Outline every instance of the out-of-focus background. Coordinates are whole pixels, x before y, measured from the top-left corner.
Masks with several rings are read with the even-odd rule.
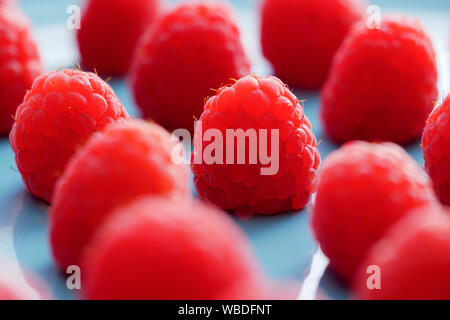
[[[23,270],[31,270],[48,283],[57,298],[70,299],[75,297],[76,293],[67,289],[63,275],[59,274],[53,264],[47,241],[47,206],[27,194],[18,172],[15,168],[14,157],[6,138],[1,138],[0,143],[0,255],[11,261],[10,270],[22,276]],[[303,212],[281,215],[274,217],[255,217],[248,221],[236,220],[248,235],[259,257],[268,273],[276,278],[291,281],[292,279],[304,281],[300,298],[314,298],[318,288],[329,298],[345,298],[349,295],[344,285],[326,268],[327,262],[317,248],[308,227],[308,211]],[[75,65],[78,61],[78,53],[75,38],[75,31],[67,29],[66,22],[69,16],[66,9],[71,5],[79,5],[80,1],[70,0],[21,0],[20,4],[23,10],[30,18],[35,26],[34,30],[46,70]],[[372,0],[371,3],[380,6],[382,14],[400,12],[420,19],[433,40],[438,57],[441,96],[449,92],[450,58],[450,0]],[[271,74],[271,68],[262,56],[259,44],[258,0],[231,0],[230,2],[235,6],[244,44],[252,62],[252,71],[261,74]],[[319,146],[322,158],[337,147],[323,136],[317,116],[318,93],[296,91],[297,97],[307,99],[304,110],[312,122],[317,138],[322,142]],[[127,88],[126,79],[113,79],[110,83],[123,103],[131,114],[136,115],[135,107]],[[418,142],[405,147],[408,151],[419,163],[424,164]]]

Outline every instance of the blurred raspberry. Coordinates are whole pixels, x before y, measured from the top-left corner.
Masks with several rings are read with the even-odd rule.
[[[171,161],[171,152],[174,145],[170,135],[159,126],[147,123],[141,120],[129,121],[110,125],[101,134],[93,136],[82,150],[76,154],[70,162],[55,191],[53,204],[50,214],[50,239],[54,257],[59,266],[63,269],[69,265],[80,263],[79,259],[82,251],[97,229],[116,206],[124,205],[138,196],[149,194],[161,195],[181,199],[188,196],[187,170],[184,166],[176,165]]]
[[[355,298],[359,299],[382,300],[450,300],[450,294],[450,243],[450,219],[448,210],[436,206],[417,209],[392,227],[387,233],[385,237],[373,246],[356,274],[353,284]],[[367,280],[371,276],[376,274],[366,272],[369,265],[378,267],[381,283],[380,288],[369,290],[367,284],[376,285],[375,278]]]
[[[433,110],[426,124],[423,135],[422,142],[423,155],[425,160],[425,169],[430,176],[434,184],[437,195],[441,202],[447,205],[450,205],[450,95],[448,95],[444,102],[439,106]]]
[[[102,74],[115,75],[121,75],[127,72],[131,63],[133,52],[140,37],[146,30],[150,28],[156,19],[163,5],[164,0],[88,0],[82,12],[80,29],[77,34],[78,43],[83,65],[88,69],[92,71],[95,69]]]
[[[380,29],[369,29],[362,23],[355,26],[337,53],[327,81],[322,92],[321,116],[326,131],[331,138],[339,142],[343,142],[354,139],[391,141],[399,143],[405,143],[420,136],[427,117],[433,108],[433,102],[437,97],[437,72],[434,52],[431,41],[417,21],[410,21],[405,18],[396,20],[391,18],[382,21]]]
[[[340,149],[329,155],[325,160],[320,173],[315,202],[312,212],[312,226],[316,237],[323,251],[327,255],[334,270],[346,279],[350,280],[370,246],[382,237],[387,228],[404,216],[412,209],[424,205],[436,202],[431,183],[426,175],[419,166],[401,147],[391,143],[374,144],[358,141],[346,144]]]
[[[239,31],[232,17],[231,9],[223,3],[212,3],[192,2],[179,5],[165,16],[155,27],[153,31],[144,36],[136,52],[135,59],[131,73],[131,81],[135,99],[145,118],[151,118],[169,130],[184,128],[193,132],[194,124],[193,116],[198,118],[202,111],[204,100],[213,94],[212,88],[216,88],[231,82],[230,78],[239,78],[249,73],[249,63],[241,44]]]
[[[301,209],[309,203],[313,188],[313,184],[320,161],[320,157],[315,138],[312,132],[311,125],[297,99],[279,79],[274,77],[261,77],[252,74],[241,79],[232,86],[219,88],[216,96],[209,99],[206,104],[194,137],[194,152],[192,163],[195,187],[201,197],[227,210],[232,210],[240,215],[249,215],[255,213],[267,215]],[[205,133],[218,129],[224,139],[213,143],[223,149],[223,156],[216,155],[221,163],[208,164],[204,156],[213,145],[205,139]],[[240,130],[245,134],[254,130],[257,143],[253,152],[251,147],[247,148],[232,137],[227,138],[227,130]],[[263,164],[261,156],[261,148],[267,148],[268,154],[278,161],[278,167],[275,163]],[[273,130],[278,130],[280,137],[276,140],[280,145],[271,155]],[[237,156],[242,150],[245,157],[245,164],[239,164]],[[279,169],[267,175],[262,175],[261,168]],[[262,129],[267,131],[267,143],[261,140]],[[226,154],[226,149],[234,145],[233,154]],[[245,138],[245,144],[249,146],[249,138]],[[250,161],[252,157],[257,158],[252,165]]]
[[[16,163],[29,192],[37,197],[51,202],[53,189],[56,181],[62,174],[69,159],[85,142],[92,133],[103,129],[106,124],[128,118],[127,113],[109,85],[94,74],[73,70],[64,70],[45,73],[36,78],[31,89],[26,95],[23,102],[17,109],[14,126],[10,134],[10,142],[15,155]]]
[[[3,5],[0,9],[0,108],[0,135],[9,133],[14,121],[13,117],[26,92],[31,86],[34,78],[42,72],[42,68],[36,44],[31,31],[31,24],[25,15],[17,8],[10,8]],[[10,3],[5,1],[6,4]]]
[[[326,78],[334,55],[353,23],[363,18],[364,13],[362,4],[366,1],[349,0],[264,0],[262,7],[262,14],[261,36],[263,52],[266,57],[272,64],[277,75],[290,84],[304,88],[316,89],[322,85]]]
[[[198,202],[174,201],[151,197],[139,200],[115,211],[112,218],[103,225],[88,248],[83,265],[87,275],[86,294],[87,299],[156,299],[160,300],[171,299],[181,300],[212,299],[256,299],[264,294],[265,282],[262,270],[256,259],[248,241],[242,232],[226,214]],[[232,291],[237,286],[244,290]]]

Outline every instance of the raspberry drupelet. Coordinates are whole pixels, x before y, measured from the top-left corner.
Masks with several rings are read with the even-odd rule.
[[[450,95],[448,95],[444,102],[436,108],[433,111],[427,121],[424,131],[422,141],[423,156],[425,160],[425,169],[432,179],[437,195],[441,202],[447,205],[450,205]]]
[[[266,287],[266,280],[261,267],[257,261],[249,243],[242,231],[225,213],[196,201],[173,201],[157,197],[144,197],[116,210],[99,230],[87,248],[83,264],[86,275],[85,297],[89,299],[119,299],[156,300],[174,299],[178,300],[243,299],[256,299],[264,297]]]
[[[200,197],[227,210],[231,210],[240,215],[262,214],[267,215],[302,209],[309,203],[317,170],[320,163],[320,156],[310,122],[304,113],[303,107],[291,91],[277,77],[262,77],[251,75],[240,79],[234,85],[220,88],[216,95],[207,101],[194,137],[194,153],[192,159],[192,167],[195,187]],[[214,144],[224,151],[220,157],[216,150],[218,160],[213,163],[204,157]],[[205,136],[217,130],[223,137],[223,141],[212,140]],[[244,140],[227,135],[232,130],[239,136],[239,132],[250,135]],[[264,148],[273,159],[264,162],[260,154]],[[242,151],[245,159],[239,162],[239,155]],[[262,141],[261,134],[265,132],[268,138]],[[262,173],[269,167],[273,171]],[[257,159],[251,163],[251,158]]]
[[[55,189],[54,200],[50,213],[50,239],[53,255],[58,265],[63,269],[72,264],[79,265],[81,253],[92,236],[115,207],[123,205],[139,196],[150,195],[158,195],[172,197],[181,200],[189,196],[187,167],[172,163],[171,152],[175,144],[171,139],[170,134],[160,127],[154,124],[150,124],[142,120],[131,120],[109,125],[105,130],[91,138],[84,147],[73,157]]]
[[[9,133],[14,122],[14,115],[26,92],[31,86],[35,77],[39,75],[42,71],[42,67],[35,40],[32,34],[31,25],[28,19],[19,9],[5,1],[0,7],[0,112],[0,135],[5,135]]]
[[[63,172],[68,161],[75,152],[80,149],[93,132],[102,130],[107,124],[128,118],[126,111],[110,86],[96,75],[76,70],[64,70],[45,73],[36,78],[31,89],[26,95],[22,103],[17,109],[14,126],[10,134],[10,143],[15,154],[16,163],[29,192],[39,198],[51,202],[54,185]]]
[[[144,35],[137,48],[131,72],[131,86],[135,100],[145,118],[150,118],[171,131],[180,128],[188,129],[192,134],[194,129],[194,117],[198,118],[202,112],[204,100],[215,92],[211,90],[232,82],[230,78],[237,79],[249,73],[250,66],[241,43],[239,30],[234,21],[230,7],[222,3],[188,2],[177,6],[160,20],[150,32]]]
[[[261,20],[261,37],[263,53],[273,66],[277,75],[284,81],[301,88],[314,89],[320,88],[327,76],[332,62],[333,57],[352,25],[363,18],[364,14],[362,3],[365,1],[350,0],[264,0],[262,5]]]
[[[92,71],[96,70],[102,74],[113,75],[123,75],[128,71],[136,45],[139,39],[146,30],[152,27],[163,7],[165,1],[161,0],[87,0],[82,12],[80,28],[77,35],[79,49],[83,66]]]
[[[390,228],[384,237],[372,247],[360,267],[353,280],[353,287],[354,297],[358,299],[371,300],[450,300],[450,254],[450,219],[448,209],[444,209],[437,206],[428,206],[414,210],[403,219]],[[373,269],[377,274],[368,274],[367,269],[371,266],[377,266],[378,270]],[[367,280],[372,275],[372,279]],[[377,280],[379,285],[377,289]]]
[[[312,226],[316,238],[334,270],[346,280],[350,281],[370,246],[383,236],[387,228],[404,216],[412,209],[428,204],[437,203],[430,180],[417,163],[400,147],[392,143],[383,143],[379,144],[358,141],[348,143],[332,153],[325,159],[319,176],[315,201],[312,212]]]
[[[324,128],[329,137],[338,142],[344,142],[356,139],[372,141],[390,141],[403,144],[420,137],[426,120],[433,108],[433,104],[437,97],[437,71],[434,51],[431,41],[422,28],[419,22],[405,18],[386,18],[381,23],[380,28],[369,29],[362,21],[354,27],[336,54],[329,76],[323,88],[320,112]]]

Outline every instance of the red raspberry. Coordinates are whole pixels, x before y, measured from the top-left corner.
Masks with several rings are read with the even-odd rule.
[[[10,135],[10,143],[16,155],[16,163],[29,192],[37,197],[51,202],[53,189],[56,181],[62,174],[69,159],[85,142],[92,133],[103,129],[105,125],[115,121],[128,118],[126,111],[109,85],[94,74],[73,70],[65,70],[45,73],[36,78],[31,89],[26,95],[23,102],[17,109],[14,126]]]
[[[145,117],[151,118],[170,130],[185,128],[193,132],[194,124],[193,116],[200,117],[205,99],[212,94],[211,88],[216,88],[230,82],[230,78],[239,78],[249,73],[249,64],[241,43],[238,29],[232,18],[231,9],[223,3],[194,3],[181,4],[165,16],[150,33],[145,36],[138,47],[134,65],[131,72],[132,88],[136,101]]]
[[[266,57],[272,64],[278,76],[290,83],[299,87],[315,89],[320,87],[326,79],[334,55],[353,23],[361,19],[364,13],[360,1],[347,0],[264,0],[262,8],[262,15],[261,36],[263,52]]]
[[[156,19],[162,6],[162,0],[134,0],[130,1],[118,0],[89,0],[84,7],[81,20],[80,29],[77,34],[78,45],[83,65],[90,70],[96,70],[104,74],[115,75],[120,75],[125,74],[128,70],[132,60],[132,56],[137,43],[142,34],[147,30]]]
[[[450,95],[448,95],[444,102],[439,107],[435,108],[428,119],[423,133],[422,144],[423,154],[425,161],[425,169],[430,176],[434,184],[437,195],[441,202],[447,205],[450,205]]]
[[[0,134],[8,134],[14,121],[13,118],[17,108],[26,92],[31,86],[34,78],[41,73],[42,68],[36,44],[31,32],[31,25],[27,17],[17,8],[10,8],[1,6],[0,10],[0,102],[1,106],[0,111]]]
[[[115,211],[112,218],[106,222],[98,232],[87,250],[83,266],[86,271],[87,279],[85,295],[89,299],[163,299],[189,300],[206,299],[228,299],[232,296],[224,296],[223,292],[228,292],[237,286],[246,289],[232,297],[238,299],[253,299],[261,295],[264,287],[263,273],[255,258],[248,241],[242,232],[226,214],[197,202],[177,202],[151,197],[136,201],[127,206]],[[251,292],[250,296],[245,295]]]
[[[313,188],[313,184],[320,161],[320,157],[315,138],[310,123],[297,99],[279,79],[274,77],[260,77],[253,75],[240,79],[232,86],[220,88],[215,96],[208,100],[200,120],[202,126],[197,126],[194,141],[194,153],[192,163],[195,187],[201,197],[227,210],[232,210],[241,215],[256,213],[266,215],[301,209],[308,204]],[[219,130],[223,137],[223,142],[214,141],[215,145],[223,148],[222,164],[218,163],[208,164],[208,160],[203,157],[212,146],[212,141],[208,142],[204,135],[211,130]],[[245,139],[245,145],[232,137],[227,137],[227,130],[240,130],[248,133],[254,130],[259,150],[252,152],[250,147],[245,151],[250,139]],[[260,154],[263,145],[275,161],[278,157],[278,168],[275,168],[273,160],[269,165],[263,164]],[[279,131],[279,148],[272,151],[272,129]],[[261,169],[271,166],[278,170],[271,175],[263,175]],[[231,160],[227,160],[226,149],[234,144],[234,154]],[[245,154],[245,164],[239,164],[237,159],[242,150]],[[267,133],[267,142],[261,140],[260,135],[265,129]],[[257,161],[249,162],[253,156],[258,157]]]
[[[323,251],[327,255],[334,270],[349,281],[370,246],[382,237],[388,227],[404,216],[413,208],[435,202],[431,182],[419,166],[401,147],[391,143],[372,144],[365,142],[358,141],[346,144],[340,149],[329,155],[325,160],[321,170],[315,202],[312,212],[312,226],[316,237]]]
[[[353,282],[354,293],[357,299],[408,300],[421,300],[425,299],[436,300],[450,300],[450,294],[450,219],[448,215],[448,210],[443,210],[437,207],[418,209],[396,224],[387,232],[386,236],[372,247],[357,273]],[[375,266],[379,268],[380,289],[369,290],[367,284],[376,284],[369,277],[375,274],[373,270],[367,271],[369,266]]]
[[[187,169],[183,166],[175,165],[171,160],[171,150],[174,145],[169,134],[159,126],[137,120],[114,124],[108,127],[100,134],[93,137],[88,142],[85,147],[74,156],[60,180],[55,191],[54,201],[50,214],[50,238],[53,254],[57,262],[62,269],[73,264],[79,264],[80,254],[96,230],[115,207],[126,203],[141,195],[154,194],[181,198],[188,196]]]
[[[434,53],[431,41],[416,21],[386,19],[382,21],[380,29],[369,29],[362,23],[355,26],[337,53],[327,81],[322,92],[321,117],[326,131],[331,138],[339,142],[343,142],[354,139],[393,141],[399,143],[405,143],[420,136],[427,117],[433,108],[433,102],[437,97],[437,73]]]

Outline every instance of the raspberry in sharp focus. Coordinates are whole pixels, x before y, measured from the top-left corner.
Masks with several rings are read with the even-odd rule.
[[[315,137],[311,129],[311,125],[297,99],[285,85],[277,77],[262,77],[251,75],[241,79],[231,86],[220,88],[215,96],[209,99],[206,104],[194,137],[194,151],[192,163],[195,187],[201,197],[227,210],[232,210],[241,216],[255,213],[267,215],[301,209],[307,205],[313,190],[313,184],[320,161],[320,157]],[[212,130],[220,130],[223,139],[222,143],[215,140],[215,144],[222,148],[223,159],[211,164],[205,157],[213,141],[208,142],[205,135]],[[235,136],[239,136],[238,132],[249,134],[249,137],[254,133],[255,148],[250,147],[250,137],[245,139],[245,143],[239,143],[239,139],[226,135],[229,130],[234,130]],[[264,146],[272,159],[269,164],[263,164],[261,154]],[[278,149],[272,142],[272,130],[278,130]],[[271,167],[274,172],[262,173],[262,168]],[[261,135],[265,131],[267,135],[267,140],[261,140]],[[239,163],[239,153],[245,158]],[[227,149],[234,150],[232,155]]]
[[[34,78],[42,72],[42,68],[36,44],[31,31],[31,25],[29,21],[19,9],[15,7],[11,8],[2,6],[0,9],[0,103],[0,134],[8,134],[14,122],[13,117],[26,92],[31,86]]]
[[[226,214],[196,201],[173,201],[155,197],[145,197],[116,210],[96,234],[85,252],[83,267],[86,272],[85,296],[89,299],[174,299],[178,300],[213,299],[255,299],[263,295],[265,284],[263,272],[252,251],[249,243],[242,232]],[[237,286],[243,289],[238,292],[233,289]]]
[[[420,136],[428,115],[433,110],[433,102],[437,97],[437,72],[434,52],[431,41],[417,21],[411,21],[405,18],[401,19],[388,18],[383,20],[379,29],[368,29],[364,23],[356,24],[336,54],[329,76],[322,90],[321,116],[326,133],[335,141],[342,142],[355,139],[374,141],[391,141],[399,143],[405,143]]]
[[[230,78],[237,79],[249,73],[249,63],[241,43],[239,31],[232,17],[230,8],[224,4],[218,3],[193,2],[179,5],[160,20],[152,31],[144,36],[136,51],[134,62],[131,72],[131,84],[135,99],[144,116],[152,119],[170,130],[184,128],[194,132],[194,116],[198,118],[202,112],[204,100],[213,94],[212,90],[231,82]]]
[[[99,134],[92,137],[85,146],[74,156],[57,185],[50,214],[50,238],[53,255],[59,266],[63,269],[69,265],[75,264],[79,265],[80,254],[96,230],[112,210],[117,206],[124,205],[136,197],[147,194],[181,198],[188,197],[189,193],[187,167],[172,163],[171,152],[175,144],[168,133],[157,125],[147,123],[141,120],[131,120],[124,122],[112,124]]]
[[[276,73],[282,80],[299,87],[315,89],[320,87],[325,80],[330,68],[334,55],[353,23],[362,19],[364,12],[360,1],[348,0],[265,0],[262,7],[261,38],[264,56],[272,63]]]
[[[315,201],[312,212],[312,227],[323,252],[327,255],[334,270],[349,281],[370,246],[382,237],[388,227],[404,216],[413,208],[436,202],[431,183],[428,177],[414,160],[400,146],[390,143],[383,143],[379,144],[358,141],[345,144],[342,148],[332,153],[325,159],[319,176]]]
[[[448,209],[443,209],[435,206],[416,209],[390,228],[384,237],[371,248],[356,274],[353,281],[354,298],[368,300],[450,300],[450,294],[450,242],[450,219]]]
[[[437,195],[441,202],[447,205],[450,205],[450,95],[448,95],[444,102],[441,105],[434,109],[427,121],[423,134],[422,143],[423,154],[425,161],[425,169],[432,179]]]
[[[15,155],[17,166],[29,192],[37,197],[51,202],[52,194],[55,183],[62,174],[69,159],[85,142],[92,133],[103,129],[106,124],[128,118],[127,113],[110,86],[94,74],[75,70],[64,70],[45,73],[36,78],[31,89],[26,95],[22,104],[18,107],[13,128],[10,134],[10,142]]]
[[[92,71],[96,70],[102,74],[115,75],[121,75],[127,72],[131,63],[134,50],[139,39],[142,35],[156,20],[163,6],[163,0],[88,0],[82,12],[80,28],[77,34],[78,45],[82,61],[84,67]]]

